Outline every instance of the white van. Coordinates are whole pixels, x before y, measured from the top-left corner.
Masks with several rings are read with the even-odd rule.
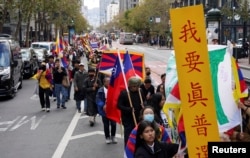
[[[120,32],[119,43],[122,44],[133,44],[134,40],[133,35],[133,33],[124,32]]]
[[[52,50],[54,45],[55,45],[55,42],[35,42],[31,43],[31,48],[35,49],[39,49],[44,48],[47,50],[49,56],[50,55],[51,55]]]

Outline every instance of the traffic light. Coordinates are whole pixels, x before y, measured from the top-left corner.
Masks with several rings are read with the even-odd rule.
[[[151,24],[153,21],[153,17],[150,17],[149,20]]]

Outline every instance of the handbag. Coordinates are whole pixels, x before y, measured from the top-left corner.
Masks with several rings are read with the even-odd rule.
[[[62,81],[62,85],[67,88],[69,87],[69,81],[67,76],[64,76]]]

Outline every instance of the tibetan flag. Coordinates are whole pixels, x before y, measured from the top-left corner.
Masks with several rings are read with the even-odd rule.
[[[59,30],[57,34],[56,44],[55,55],[56,53],[58,57],[59,53],[63,51],[64,50],[64,46],[63,41],[60,37],[59,32]]]
[[[232,66],[233,76],[235,76],[234,78],[235,86],[235,90],[234,97],[235,95],[235,100],[238,100],[244,98],[248,96],[248,87],[245,81],[242,73],[240,68],[239,67],[239,66],[235,59],[232,56]]]
[[[128,52],[129,51],[126,51],[126,55],[125,53],[123,63],[125,76],[126,78],[126,82],[128,82],[128,79],[131,77],[137,76],[136,75],[131,59],[131,58]]]
[[[118,57],[117,52],[116,52],[107,51],[103,52],[101,61],[100,63],[99,72],[103,73],[107,75],[111,75],[112,67],[113,69],[114,65],[117,55]],[[142,79],[144,79],[144,65],[145,67],[144,60],[144,55],[142,53],[134,52],[130,52],[129,54],[133,65],[136,76],[138,76]],[[125,52],[124,51],[120,51],[121,59],[124,60],[124,56]]]
[[[121,62],[118,56],[116,59],[115,64],[113,68],[112,73],[110,80],[110,84],[108,88],[107,96],[106,109],[106,115],[109,119],[113,120],[118,123],[122,122],[121,121],[121,116],[120,111],[117,107],[118,99],[120,92],[125,89],[125,83],[123,77],[121,65]]]
[[[67,68],[69,64],[67,57],[66,57],[64,53],[63,56],[59,59],[61,59],[61,65],[65,68]]]

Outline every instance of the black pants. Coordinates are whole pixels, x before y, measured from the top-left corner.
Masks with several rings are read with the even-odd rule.
[[[50,108],[50,102],[49,98],[50,92],[50,88],[47,88],[45,89],[39,86],[39,96],[41,107],[44,108]],[[46,104],[46,107],[45,106]]]
[[[131,132],[134,128],[135,127],[133,123],[131,124],[126,123],[125,125],[125,123],[123,124],[124,128],[124,146],[126,147],[127,142],[129,138],[129,136]]]
[[[111,127],[111,136],[115,136],[116,132],[116,122],[115,122],[104,116],[102,116],[103,126],[104,124],[104,130],[105,138],[110,138],[110,125]]]

